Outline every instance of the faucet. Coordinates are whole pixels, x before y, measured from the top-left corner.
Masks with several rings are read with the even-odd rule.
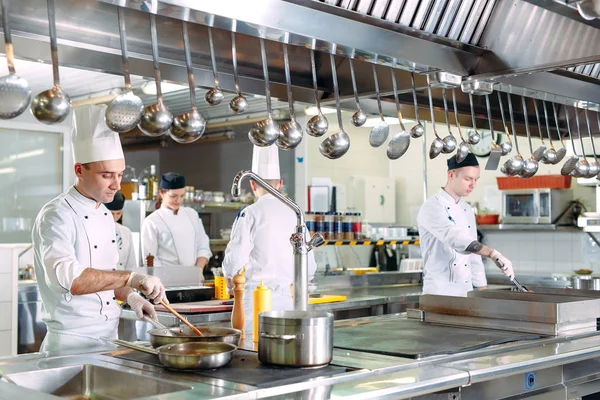
[[[287,197],[250,170],[245,170],[239,172],[234,178],[231,191],[233,197],[240,197],[240,185],[244,179],[249,178],[253,180],[260,186],[295,212],[297,219],[296,231],[292,233],[290,240],[294,251],[295,260],[294,283],[294,311],[307,311],[308,301],[308,252],[324,243],[324,239],[320,233],[316,233],[307,243],[306,238],[307,230],[305,225],[304,212],[297,204]]]

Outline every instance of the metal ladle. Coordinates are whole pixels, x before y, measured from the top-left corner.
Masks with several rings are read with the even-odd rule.
[[[524,159],[523,168],[519,174],[520,177],[525,178],[529,178],[535,175],[539,169],[539,165],[537,160],[533,156],[533,148],[531,139],[529,123],[528,118],[528,114],[525,97],[521,96],[524,117],[525,125],[529,146],[530,154],[530,158],[525,160]]]
[[[361,108],[358,95],[358,91],[355,76],[355,72],[352,58],[349,58],[349,62],[351,74],[351,78],[353,87],[353,91],[355,99],[357,110],[352,116],[351,119],[352,124],[357,127],[364,125],[367,119],[367,115]]]
[[[551,103],[552,108],[556,126],[558,136],[562,147],[556,151],[557,155],[557,163],[558,163],[563,160],[566,154],[567,150],[561,134],[560,131],[559,122],[556,108],[554,103]]]
[[[53,88],[40,93],[33,99],[31,106],[31,111],[35,118],[42,123],[51,124],[63,122],[69,114],[71,109],[71,102],[69,96],[60,88],[59,69],[58,56],[56,35],[55,12],[54,0],[47,0],[47,4],[49,21],[49,30],[54,83]]]
[[[432,96],[432,91],[430,83],[430,79],[429,75],[426,75],[427,81],[429,102],[430,106],[431,121],[435,137],[430,146],[429,153],[429,158],[432,159],[436,158],[441,152],[443,148],[444,144],[443,140],[439,136],[437,132],[434,115],[433,103]]]
[[[166,133],[171,127],[173,120],[172,112],[164,105],[162,96],[161,81],[161,76],[159,66],[158,45],[155,14],[150,14],[152,51],[153,57],[153,65],[155,77],[155,83],[157,94],[157,103],[144,108],[140,122],[138,126],[141,131],[148,136],[157,137]]]
[[[524,165],[524,161],[522,156],[520,153],[518,145],[518,141],[514,127],[514,123],[512,101],[510,93],[507,95],[509,107],[509,113],[512,125],[512,130],[513,140],[515,144],[515,147],[517,154],[515,155],[505,162],[500,171],[510,176],[514,176],[519,174],[522,170]],[[505,133],[510,137],[509,131],[507,126],[505,124]]]
[[[418,123],[412,127],[410,131],[411,138],[418,138],[424,135],[425,129],[421,122],[419,118],[418,105],[416,92],[414,75],[414,71],[411,71],[411,79],[413,99],[415,111],[415,117]]]
[[[448,154],[452,152],[456,149],[457,144],[456,139],[452,133],[448,114],[448,110],[446,94],[446,89],[442,87],[442,95],[444,107],[445,117],[446,122],[448,130],[448,136],[443,138],[444,145],[442,151],[443,153]]]
[[[499,144],[502,156],[506,155],[512,151],[512,144],[510,135],[508,132],[507,125],[504,112],[503,105],[501,97],[500,92],[497,93],[501,115],[502,120],[505,133],[507,133],[507,137],[508,141],[503,142]],[[491,127],[491,113],[489,103],[489,95],[486,95],[486,104],[488,108],[488,116],[490,123]],[[492,137],[494,137],[492,129]]]
[[[596,176],[600,173],[600,165],[597,157],[595,148],[595,144],[593,140],[589,118],[588,111],[586,108],[584,111],[586,119],[586,123],[589,137],[591,144],[592,149],[594,158],[595,161],[589,162],[589,170],[588,174],[586,174],[585,178],[592,178]]]
[[[405,154],[409,147],[410,143],[410,135],[406,129],[403,122],[398,95],[397,84],[395,74],[396,59],[393,63],[393,68],[390,69],[397,113],[400,127],[400,131],[394,135],[388,144],[387,153],[388,158],[392,160],[396,160]]]
[[[469,100],[471,112],[472,121],[473,129],[469,131],[467,140],[470,145],[475,145],[480,142],[481,136],[477,131],[474,111],[473,98],[471,93],[469,93]]]
[[[283,43],[283,47],[284,65],[290,116],[290,121],[283,124],[280,128],[281,133],[276,142],[276,144],[280,149],[287,150],[293,149],[302,141],[303,135],[302,128],[299,123],[297,123],[294,110],[294,103],[292,91],[290,71],[288,49],[287,44]]]
[[[455,122],[458,129],[461,141],[457,148],[456,157],[457,162],[460,163],[465,159],[469,152],[469,145],[465,140],[462,134],[461,126],[460,126],[458,117],[457,104],[455,95],[455,91],[456,90],[452,89],[452,96],[455,119]]]
[[[537,101],[533,99],[534,108],[538,127],[539,137],[540,135],[541,144],[534,152],[534,158],[538,161],[543,163],[547,163],[545,160],[545,155],[547,151],[547,147],[545,143],[541,125],[538,108]]]
[[[280,137],[280,127],[275,122],[272,117],[272,111],[268,67],[264,39],[260,38],[261,57],[263,66],[263,71],[265,83],[265,92],[267,111],[267,118],[255,124],[248,133],[249,139],[254,145],[261,147],[266,147],[272,145]]]
[[[585,177],[589,172],[589,164],[585,155],[585,149],[583,143],[582,135],[581,133],[578,113],[576,108],[575,118],[581,149],[581,153],[583,157],[583,160],[578,160],[573,171],[572,170],[571,175],[578,178],[581,177]]]
[[[31,90],[26,80],[16,75],[14,63],[14,54],[9,23],[9,0],[1,0],[1,6],[5,44],[5,52],[9,75],[0,78],[0,119],[11,119],[16,117],[23,113],[27,108],[31,99]]]
[[[233,70],[235,86],[237,95],[231,100],[229,104],[229,108],[236,114],[240,114],[244,112],[248,106],[248,102],[246,98],[242,93],[240,88],[237,64],[237,56],[236,41],[235,32],[231,32],[232,46],[232,54]]]
[[[184,48],[187,72],[188,76],[189,91],[191,107],[191,111],[178,116],[174,118],[172,126],[169,132],[170,137],[178,143],[191,143],[199,139],[204,133],[206,126],[206,121],[199,112],[197,108],[196,101],[195,84],[188,33],[187,21],[182,21],[182,31],[184,43]]]
[[[207,27],[208,31],[209,47],[213,75],[214,83],[215,87],[210,89],[205,95],[205,101],[211,106],[215,106],[220,104],[224,98],[224,93],[221,91],[219,81],[215,53],[214,49],[214,45],[211,27]]]
[[[343,128],[342,119],[339,96],[339,90],[334,55],[330,53],[330,58],[332,73],[332,77],[334,86],[334,90],[338,123],[340,131],[337,133],[333,134],[322,142],[319,148],[320,153],[324,156],[330,159],[337,159],[343,156],[348,150],[350,146],[350,141],[349,137]]]
[[[576,165],[579,160],[574,144],[574,141],[572,135],[568,111],[568,107],[565,105],[565,116],[567,128],[572,147],[573,152],[573,156],[569,157],[562,165],[560,173],[565,176],[571,174],[575,168]]]
[[[552,141],[550,127],[549,119],[547,111],[546,102],[542,100],[542,104],[546,123],[546,127],[548,135],[550,147],[545,153],[544,158],[551,164],[558,164],[558,156],[556,151],[554,148]]]
[[[318,91],[317,80],[315,57],[314,50],[311,50],[310,56],[311,60],[311,66],[313,83],[313,87],[316,106],[318,111],[317,115],[311,117],[308,121],[306,130],[309,135],[315,137],[319,137],[323,135],[327,132],[328,128],[328,121],[321,111],[320,102]]]
[[[373,62],[372,66],[378,109],[380,120],[371,130],[369,136],[369,142],[372,147],[378,147],[382,145],[387,139],[389,134],[389,126],[385,120],[382,110],[378,80],[376,68],[376,64]]]

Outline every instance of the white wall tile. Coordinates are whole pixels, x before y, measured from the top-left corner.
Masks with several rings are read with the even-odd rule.
[[[12,293],[13,289],[12,274],[0,274],[0,302],[12,302]]]
[[[12,328],[12,302],[0,302],[0,331],[4,330],[8,330]]]
[[[12,343],[12,336],[11,331],[7,330],[5,331],[0,331],[0,357],[6,356],[10,356],[12,355],[11,351]]]

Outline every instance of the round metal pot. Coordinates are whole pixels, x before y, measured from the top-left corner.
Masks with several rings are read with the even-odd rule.
[[[573,289],[582,290],[600,290],[600,277],[594,277],[586,275],[582,276],[574,276],[571,278],[572,284]]]
[[[272,311],[259,314],[259,326],[258,355],[260,363],[292,367],[314,367],[327,365],[331,362],[333,353],[333,324],[334,318],[332,313],[324,312],[300,311]]]
[[[241,331],[233,328],[208,327],[204,326],[196,326],[204,336],[199,336],[193,332],[188,326],[183,327],[178,327],[159,329],[153,329],[148,331],[151,343],[154,348],[169,344],[173,344],[193,342],[223,342],[238,346],[241,338]]]

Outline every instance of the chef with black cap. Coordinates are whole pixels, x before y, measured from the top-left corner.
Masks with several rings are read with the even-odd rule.
[[[424,259],[423,282],[423,294],[432,294],[465,297],[473,288],[485,290],[487,283],[482,257],[490,257],[511,281],[514,277],[512,263],[499,252],[477,241],[477,231],[475,217],[472,207],[462,199],[470,194],[475,188],[480,175],[480,168],[475,156],[471,153],[459,164],[454,156],[448,159],[447,183],[438,193],[426,200],[420,209],[417,217],[421,251]]]
[[[177,173],[169,172],[161,176],[157,209],[145,219],[142,225],[142,249],[144,257],[150,254],[154,256],[154,266],[198,266],[201,270],[201,284],[204,280],[202,272],[212,255],[210,248],[209,239],[197,212],[191,208],[182,206],[185,192],[185,177]]]
[[[119,261],[116,269],[133,271],[138,266],[133,245],[133,236],[131,230],[119,223],[123,215],[123,210],[125,203],[125,197],[121,192],[117,192],[114,197],[113,201],[109,203],[103,203],[111,213],[115,222],[116,240],[119,256]]]

